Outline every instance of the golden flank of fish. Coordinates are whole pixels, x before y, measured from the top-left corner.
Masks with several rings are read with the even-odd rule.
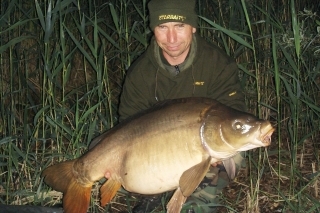
[[[55,190],[63,192],[63,205],[65,213],[86,213],[89,206],[91,188],[94,182],[106,177],[107,181],[100,187],[101,203],[102,207],[110,202],[121,186],[131,192],[143,194],[155,194],[172,190],[176,190],[167,206],[167,213],[179,213],[187,197],[192,194],[207,172],[210,164],[219,161],[227,161],[226,168],[232,179],[234,175],[234,165],[230,165],[229,159],[240,151],[244,151],[258,147],[264,147],[270,145],[271,135],[274,130],[269,121],[259,119],[249,114],[235,110],[211,99],[203,98],[185,98],[165,101],[160,103],[148,110],[123,122],[100,136],[93,141],[88,152],[76,159],[56,164],[45,169],[42,174],[45,182]]]

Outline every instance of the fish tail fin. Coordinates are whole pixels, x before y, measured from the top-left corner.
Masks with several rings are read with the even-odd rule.
[[[73,166],[76,160],[71,160],[54,165],[47,168],[42,172],[41,176],[44,177],[44,182],[50,186],[54,189],[63,193],[63,207],[65,213],[86,213],[89,206],[92,184],[94,184],[89,182],[85,184],[83,181],[79,181],[77,177],[74,174],[73,170]]]

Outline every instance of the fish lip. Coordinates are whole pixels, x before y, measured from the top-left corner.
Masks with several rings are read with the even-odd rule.
[[[273,134],[274,130],[274,129],[270,123],[264,124],[266,123],[261,123],[257,132],[258,134],[254,142],[248,143],[252,145],[252,146],[259,147],[266,147],[270,145],[271,143],[271,135]],[[237,150],[239,151],[243,151],[245,150],[239,149]]]
[[[271,144],[271,136],[273,133],[275,129],[270,125],[272,124],[268,124],[265,128],[261,129],[261,137],[259,139],[265,147],[266,146],[267,146]]]

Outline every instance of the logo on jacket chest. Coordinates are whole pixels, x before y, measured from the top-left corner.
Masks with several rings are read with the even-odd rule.
[[[193,85],[198,86],[203,86],[205,82],[203,81],[195,81]]]

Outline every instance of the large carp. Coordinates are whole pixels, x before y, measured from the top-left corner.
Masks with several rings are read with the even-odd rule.
[[[87,153],[76,159],[56,164],[45,169],[42,174],[46,183],[54,189],[63,192],[63,205],[65,213],[86,213],[88,208],[92,184],[104,177],[108,180],[100,187],[101,203],[102,207],[110,202],[122,185],[127,191],[143,194],[155,194],[177,189],[167,206],[167,212],[174,213],[180,212],[182,206],[188,196],[192,194],[207,172],[210,164],[228,159],[239,152],[259,147],[269,146],[271,139],[271,135],[274,129],[268,121],[261,120],[249,114],[235,110],[211,99],[203,98],[186,98],[165,101],[138,115],[121,123],[100,136],[92,142],[93,146]]]

